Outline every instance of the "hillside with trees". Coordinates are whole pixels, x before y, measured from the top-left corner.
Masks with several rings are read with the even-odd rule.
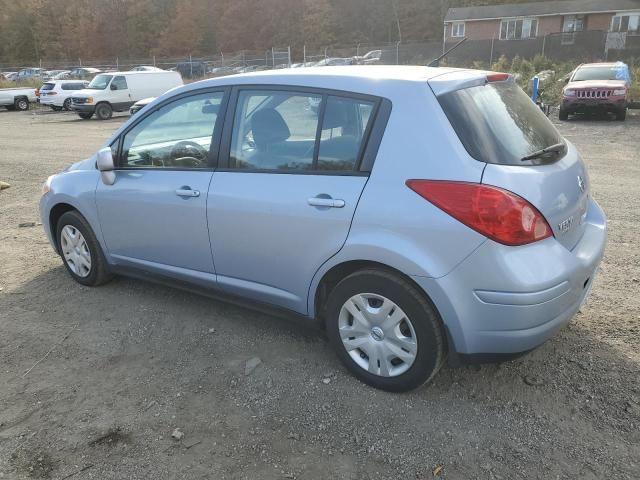
[[[438,40],[442,34],[442,19],[448,7],[518,2],[516,0],[221,0],[0,0],[0,63],[15,64],[38,61],[72,61],[76,59],[127,58],[158,56],[209,55],[222,51],[263,50],[275,46],[313,47],[394,42],[399,41],[406,43]]]

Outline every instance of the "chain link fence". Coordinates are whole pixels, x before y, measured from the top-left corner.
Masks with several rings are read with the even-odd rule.
[[[268,69],[321,65],[347,65],[354,64],[425,65],[456,44],[458,39],[446,41],[404,44],[398,42],[385,44],[355,44],[347,46],[313,48],[305,45],[301,47],[281,46],[256,51],[224,52],[208,56],[115,58],[109,59],[70,59],[54,61],[42,60],[33,65],[14,65],[0,64],[0,72],[17,71],[27,68],[41,68],[45,70],[72,70],[79,67],[93,67],[105,71],[117,71],[128,70],[140,66],[153,66],[164,69],[176,69],[186,78],[197,78]],[[454,66],[471,66],[479,64],[489,65],[504,56],[510,59],[516,56],[529,59],[541,55],[552,60],[581,62],[590,61],[640,59],[640,35],[635,35],[598,31],[552,34],[524,40],[470,40],[454,50],[442,62]]]

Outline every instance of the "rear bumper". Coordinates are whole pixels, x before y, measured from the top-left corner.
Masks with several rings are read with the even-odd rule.
[[[449,274],[440,278],[412,277],[427,292],[438,309],[449,333],[451,348],[458,354],[480,356],[515,354],[536,348],[570,321],[587,297],[604,252],[607,234],[606,219],[596,201],[590,200],[584,234],[572,251],[568,250],[553,238],[520,247],[507,247],[488,240]]]

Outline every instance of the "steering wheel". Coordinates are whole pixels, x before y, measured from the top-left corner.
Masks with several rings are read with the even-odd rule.
[[[181,166],[198,167],[205,165],[207,157],[207,152],[204,147],[195,142],[186,140],[176,143],[171,150],[170,157],[173,163],[180,164]]]

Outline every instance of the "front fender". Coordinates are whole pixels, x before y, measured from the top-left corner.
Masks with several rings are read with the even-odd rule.
[[[50,223],[51,210],[58,205],[63,204],[69,205],[76,210],[87,220],[102,248],[106,252],[96,208],[95,197],[97,182],[101,180],[98,170],[70,170],[52,178],[49,187],[49,192],[41,197],[39,206],[42,223],[48,238],[53,247],[57,250],[54,228]]]

